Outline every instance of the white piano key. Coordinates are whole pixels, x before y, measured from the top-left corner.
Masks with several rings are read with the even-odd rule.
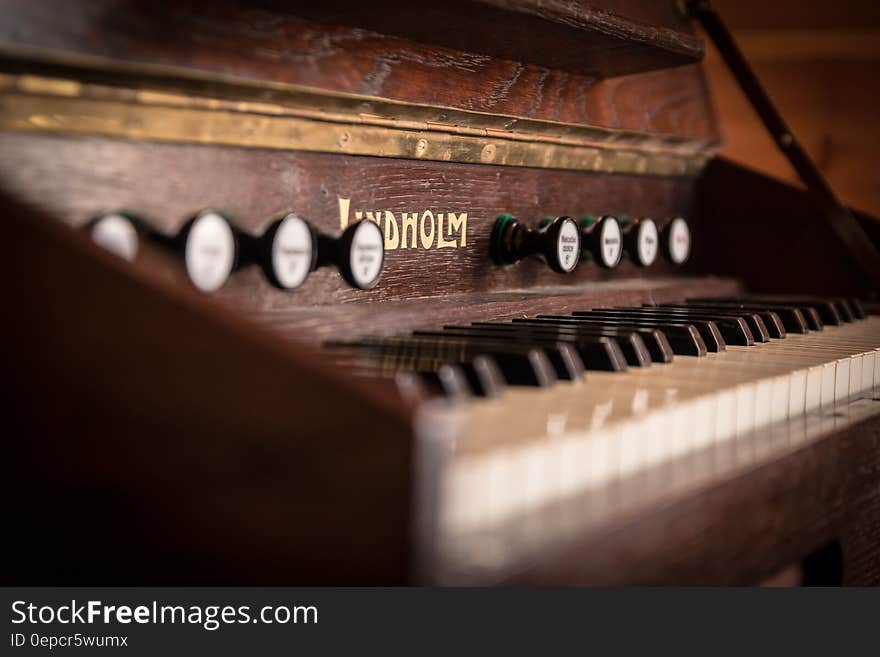
[[[581,495],[588,506],[608,507],[615,500],[620,482],[650,472],[665,488],[692,480],[714,462],[699,459],[709,446],[728,463],[753,464],[781,450],[793,448],[799,437],[789,446],[786,426],[807,426],[832,415],[811,413],[853,395],[869,393],[880,380],[880,319],[873,319],[745,348],[736,348],[701,359],[680,358],[667,365],[615,374],[592,373],[580,388],[559,385],[546,391],[511,390],[497,401],[473,403],[474,422],[464,422],[454,450],[455,467],[441,481],[441,494],[447,502],[440,522],[459,531],[485,531],[486,524],[507,521],[526,510]],[[769,440],[753,429],[789,418]],[[487,427],[503,427],[503,442],[488,434]],[[587,510],[579,504],[570,520],[582,518]]]
[[[791,373],[789,381],[789,403],[787,417],[795,417],[805,412],[806,407],[807,387],[807,380],[808,370],[800,369]]]
[[[523,490],[522,506],[526,509],[534,509],[549,500],[550,494],[554,487],[549,481],[549,476],[548,466],[549,462],[548,453],[548,443],[537,443],[521,450],[521,458],[523,462],[524,476],[521,483]]]
[[[860,386],[860,391],[868,393],[873,386],[874,369],[876,366],[876,352],[870,351],[863,354],[862,380]]]
[[[835,401],[842,401],[849,397],[849,387],[850,379],[849,375],[850,369],[850,357],[837,359],[837,364],[835,380],[834,397]]]
[[[849,381],[849,394],[854,395],[860,392],[862,371],[862,354],[855,354],[850,358]]]
[[[736,428],[735,435],[743,435],[753,430],[755,426],[755,411],[754,413],[756,386],[753,384],[741,384],[736,388],[737,396],[737,405]]]
[[[643,423],[638,421],[624,422],[620,432],[618,459],[618,471],[621,477],[634,472],[642,466],[645,452],[644,445],[646,437],[650,435],[646,431]]]
[[[484,492],[486,498],[484,520],[485,524],[491,524],[505,517],[514,510],[515,498],[510,492],[511,482],[512,457],[509,450],[502,449],[495,453],[486,465],[485,479],[487,483]]]
[[[687,402],[681,402],[674,407],[673,418],[673,438],[672,447],[673,455],[678,456],[690,452],[695,441],[695,435],[696,431],[695,420],[694,404]]]
[[[454,531],[467,531],[480,525],[486,516],[483,506],[485,498],[484,492],[485,480],[480,478],[481,474],[485,474],[486,459],[467,459],[460,462],[448,472],[444,480],[443,496],[447,502],[444,506],[445,516],[442,522]]]
[[[873,381],[873,388],[876,389],[880,386],[880,346],[874,350],[875,354],[875,361]]]
[[[586,443],[587,451],[586,478],[585,485],[590,486],[597,486],[608,482],[616,476],[617,460],[617,440],[618,432],[604,429],[593,433]]]
[[[716,404],[716,399],[714,395],[705,395],[694,400],[692,414],[694,431],[692,437],[692,448],[695,450],[702,450],[709,446],[713,441],[715,436],[714,431],[715,426],[714,421],[714,408]]]
[[[729,390],[722,390],[717,396],[715,415],[715,441],[718,442],[725,440],[733,436],[736,430],[736,392]]]
[[[671,409],[660,409],[643,417],[641,424],[644,432],[644,467],[652,467],[657,465],[667,458],[670,451],[670,445],[673,441],[674,413]]]
[[[834,400],[836,372],[836,362],[832,361],[824,364],[822,370],[821,393],[820,407],[825,408],[831,406]]]
[[[578,461],[578,456],[583,440],[575,437],[568,437],[556,441],[558,462],[558,490],[561,498],[575,493],[581,486],[581,480],[579,476],[581,465]]]
[[[771,415],[772,389],[772,380],[762,380],[757,382],[756,386],[754,412],[754,427],[759,428],[763,427],[770,423]]]
[[[790,374],[785,374],[773,378],[771,381],[771,398],[770,421],[772,423],[778,422],[786,419],[789,413],[790,399]]]
[[[806,392],[805,401],[805,412],[809,412],[818,409],[821,405],[821,392],[824,369],[821,365],[808,368],[807,373]]]

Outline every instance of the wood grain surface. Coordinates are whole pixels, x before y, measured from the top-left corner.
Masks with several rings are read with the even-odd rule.
[[[719,141],[703,72],[697,64],[603,80],[593,75],[475,52],[388,36],[360,28],[307,21],[288,12],[275,12],[255,4],[186,1],[166,4],[120,0],[33,3],[26,0],[4,0],[0,5],[6,19],[0,25],[0,49],[23,56],[79,54],[132,63],[190,68],[213,73],[486,112],[671,135],[710,142]],[[478,38],[471,39],[474,47],[483,40],[483,27]],[[581,53],[581,41],[568,51]],[[649,17],[659,11],[647,9]]]
[[[421,43],[431,43],[518,61],[539,63],[547,67],[607,77],[698,61],[703,55],[702,41],[694,36],[685,19],[668,0],[659,3],[661,10],[653,12],[649,25],[623,17],[611,2],[603,9],[595,3],[536,0],[449,0],[441,4],[424,0],[384,3],[381,10],[350,0],[331,0],[318,4],[303,2],[291,7],[290,3],[274,2],[265,4],[328,23],[339,23],[405,37]]]
[[[265,311],[282,311],[301,306],[454,295],[458,293],[521,290],[550,285],[583,294],[590,283],[657,278],[694,272],[686,266],[676,268],[660,257],[652,267],[641,269],[629,262],[609,271],[585,261],[573,275],[556,274],[535,258],[508,268],[497,267],[489,259],[489,238],[497,215],[509,211],[533,226],[547,215],[627,214],[653,217],[660,222],[673,215],[692,216],[694,179],[581,173],[535,169],[407,161],[364,157],[132,142],[105,139],[53,137],[0,133],[0,186],[22,200],[79,227],[98,213],[126,208],[165,232],[174,232],[198,210],[209,207],[229,212],[241,229],[258,234],[280,213],[295,211],[329,234],[340,232],[339,198],[350,199],[350,217],[358,209],[386,219],[385,211],[393,213],[403,233],[402,213],[418,213],[420,225],[425,212],[431,212],[439,235],[439,213],[467,213],[467,245],[447,229],[447,239],[456,238],[459,248],[437,248],[438,238],[425,250],[420,233],[415,248],[387,250],[385,268],[378,287],[368,292],[348,288],[334,269],[322,269],[312,274],[304,286],[293,293],[275,290],[254,267],[236,274],[218,296]],[[694,217],[694,242],[699,245],[699,227]],[[409,230],[405,244],[412,247],[413,235]]]

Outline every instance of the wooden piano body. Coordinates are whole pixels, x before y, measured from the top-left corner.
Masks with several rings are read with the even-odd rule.
[[[720,138],[699,61],[704,47],[675,2],[409,2],[370,7],[348,2],[152,3],[120,0],[50,3],[3,0],[0,30],[0,198],[6,229],[5,415],[8,423],[6,580],[14,583],[213,584],[754,584],[807,559],[806,580],[876,583],[880,577],[880,421],[872,389],[738,437],[627,470],[611,467],[593,482],[484,523],[467,508],[484,508],[489,489],[455,483],[455,469],[473,445],[511,457],[575,435],[590,440],[595,427],[574,420],[601,393],[594,381],[486,402],[413,401],[391,379],[356,377],[321,353],[323,340],[389,335],[447,324],[755,292],[871,297],[858,271],[808,194],[715,157]],[[125,208],[144,216],[156,231],[172,235],[196,210],[223,208],[243,231],[258,235],[278,214],[294,210],[330,234],[363,217],[383,228],[386,261],[380,284],[370,291],[350,289],[332,268],[318,270],[294,293],[272,288],[256,266],[243,268],[212,296],[194,292],[177,260],[147,241],[132,264],[104,252],[76,230],[101,213]],[[535,258],[501,269],[488,258],[491,228],[502,211],[535,223],[544,216],[600,214],[689,218],[695,247],[688,263],[604,269],[585,262],[571,275],[556,274]],[[858,216],[874,243],[880,242],[880,223]]]

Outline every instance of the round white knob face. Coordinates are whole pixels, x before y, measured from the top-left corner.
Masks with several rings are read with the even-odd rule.
[[[95,221],[91,228],[91,239],[101,247],[128,261],[134,260],[138,249],[138,238],[136,230],[129,219],[122,215],[114,213],[106,215]]]
[[[198,216],[191,225],[186,240],[184,257],[187,272],[194,285],[202,291],[209,292],[217,290],[227,281],[235,264],[236,250],[235,236],[228,222],[219,213],[207,212]]]
[[[599,255],[603,266],[610,268],[616,267],[621,260],[623,247],[622,240],[622,234],[619,222],[615,218],[607,217],[601,223],[599,237]]]
[[[349,264],[352,279],[357,288],[369,289],[375,286],[382,270],[384,258],[384,239],[381,231],[377,224],[368,220],[360,222],[353,235],[349,256]]]
[[[560,269],[565,273],[569,273],[574,270],[578,263],[579,259],[581,244],[579,230],[575,221],[571,219],[565,219],[559,229],[557,245],[557,256]]]
[[[303,284],[310,273],[314,259],[314,252],[315,246],[312,233],[304,220],[293,214],[288,214],[280,223],[274,235],[271,248],[271,266],[277,283],[282,287],[288,289],[296,288]]]
[[[675,264],[682,264],[688,259],[691,248],[691,238],[689,228],[687,222],[681,218],[675,218],[670,223],[668,235],[668,250],[671,261]]]
[[[645,218],[640,221],[637,230],[637,238],[636,247],[639,264],[643,266],[649,266],[655,262],[657,256],[659,243],[658,232],[655,222],[653,220]]]

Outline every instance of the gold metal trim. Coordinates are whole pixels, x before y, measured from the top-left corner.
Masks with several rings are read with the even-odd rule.
[[[714,152],[714,144],[580,125],[535,120],[323,91],[293,86],[201,76],[188,71],[184,77],[147,70],[120,70],[119,62],[105,69],[96,64],[76,75],[0,74],[0,130],[98,135],[134,139],[468,163],[673,176],[695,176]],[[102,81],[91,81],[100,73]]]

